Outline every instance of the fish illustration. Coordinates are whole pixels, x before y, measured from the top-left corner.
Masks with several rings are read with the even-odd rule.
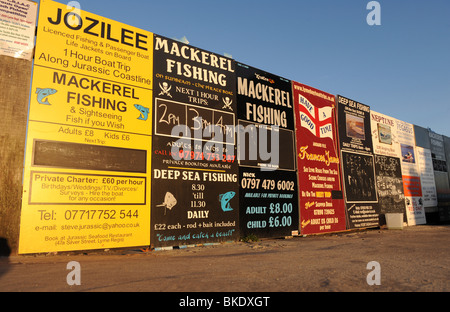
[[[232,191],[230,191],[222,195],[221,193],[219,196],[219,200],[221,203],[221,207],[223,211],[232,211],[233,209],[232,207],[231,209],[230,200],[234,197],[236,193]]]
[[[177,203],[177,201],[173,194],[169,192],[166,192],[165,196],[164,201],[162,204],[155,206],[158,207],[165,207],[165,215],[166,213],[166,209],[167,209],[171,210]]]
[[[48,101],[47,97],[56,93],[57,91],[58,90],[47,88],[43,89],[39,88],[36,88],[37,100],[39,104],[50,105],[51,105]]]
[[[141,106],[142,105],[136,104],[135,103],[135,107],[141,114],[138,119],[146,121],[148,119],[149,109],[149,108]]]

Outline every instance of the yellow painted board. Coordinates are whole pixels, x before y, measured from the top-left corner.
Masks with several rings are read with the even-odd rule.
[[[24,174],[19,253],[34,253],[143,246],[150,245],[150,207],[152,124],[153,34],[148,32],[52,1],[41,0],[40,8],[28,127]]]

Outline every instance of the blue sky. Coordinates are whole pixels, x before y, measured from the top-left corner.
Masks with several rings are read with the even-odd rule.
[[[381,6],[381,26],[369,26],[365,19],[371,11],[366,9],[369,0],[226,0],[220,1],[208,0],[79,0],[81,9],[96,14],[171,38],[187,38],[191,45],[220,54],[230,53],[235,60],[311,86],[333,94],[339,94],[370,106],[372,110],[433,130],[438,133],[450,136],[450,0],[390,0],[378,1]]]

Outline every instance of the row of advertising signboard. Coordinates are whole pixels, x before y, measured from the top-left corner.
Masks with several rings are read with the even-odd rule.
[[[237,240],[245,236],[272,237],[333,232],[381,226],[385,212],[402,212],[409,225],[426,223],[424,207],[438,205],[432,165],[445,165],[445,160],[432,158],[430,150],[416,146],[413,125],[372,111],[369,106],[342,96],[333,95],[235,61],[229,58],[83,11],[76,12],[62,4],[47,0],[41,0],[34,63],[25,165],[19,253],[98,249],[140,246],[166,247]]]

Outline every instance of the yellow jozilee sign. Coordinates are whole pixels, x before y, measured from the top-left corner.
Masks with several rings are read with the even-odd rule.
[[[150,245],[150,205],[152,124],[153,44],[154,34],[49,0],[41,0],[31,94],[25,162],[19,253],[31,253],[143,246]]]

